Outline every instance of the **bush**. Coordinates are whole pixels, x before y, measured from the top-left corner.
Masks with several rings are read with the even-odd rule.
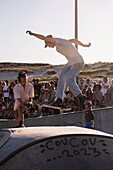
[[[52,75],[56,74],[57,72],[54,70],[47,70],[47,74]]]

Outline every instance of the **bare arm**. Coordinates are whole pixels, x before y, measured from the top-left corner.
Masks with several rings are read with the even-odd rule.
[[[83,44],[83,43],[76,39],[69,39],[70,42],[76,44],[76,45],[80,45],[84,47],[90,47],[91,43],[87,44]]]
[[[56,43],[54,39],[49,37],[45,37],[44,35],[33,33],[30,31],[26,31],[26,35],[28,33],[30,35],[34,36],[39,39],[42,40],[49,42]]]
[[[30,35],[34,36],[39,39],[41,40],[45,40],[46,38],[46,37],[40,34],[36,34],[31,32],[32,31],[26,31],[26,35],[28,33]]]

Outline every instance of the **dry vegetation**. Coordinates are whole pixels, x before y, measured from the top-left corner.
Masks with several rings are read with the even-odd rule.
[[[9,76],[11,72],[18,72],[16,73],[17,75],[19,71],[24,71],[29,74],[36,74],[37,71],[37,74],[39,69],[40,71],[41,73],[42,71],[42,75],[39,77],[40,81],[49,81],[57,79],[61,70],[63,66],[64,65],[59,65],[59,66],[47,64],[39,63],[38,64],[36,63],[31,64],[25,63],[0,63],[0,72],[4,73],[8,72]],[[102,77],[107,76],[109,78],[113,78],[113,63],[97,62],[99,63],[89,64],[85,64],[85,65],[84,69],[80,72],[79,77],[79,78],[83,78],[88,77],[96,79],[97,78],[104,78]],[[36,77],[30,77],[29,80],[30,81],[34,78],[38,78]],[[45,73],[43,74],[43,70],[45,70]]]

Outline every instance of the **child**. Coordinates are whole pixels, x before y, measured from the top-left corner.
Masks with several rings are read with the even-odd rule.
[[[85,118],[84,123],[86,128],[94,128],[94,115],[91,109],[92,105],[91,101],[87,101],[84,103],[85,109]]]

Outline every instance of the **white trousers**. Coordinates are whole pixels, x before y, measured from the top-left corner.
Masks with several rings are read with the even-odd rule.
[[[81,91],[79,87],[75,81],[75,79],[78,75],[81,69],[82,69],[84,65],[83,61],[82,63],[78,63],[70,66],[67,64],[64,66],[60,74],[58,81],[57,88],[57,92],[56,96],[57,98],[61,98],[61,100],[66,87],[69,87],[73,94],[76,96],[82,93],[81,92]]]

